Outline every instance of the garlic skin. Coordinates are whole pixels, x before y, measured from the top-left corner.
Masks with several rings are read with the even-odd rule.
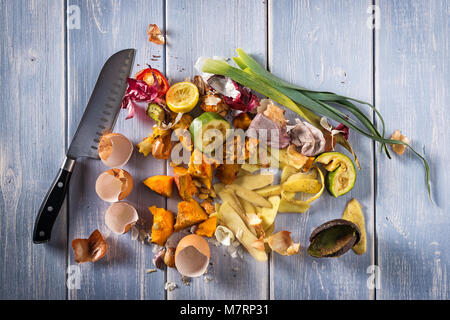
[[[226,227],[224,226],[218,225],[220,226],[217,226],[215,233],[216,240],[220,243],[225,246],[230,246],[235,239],[235,237],[232,231]]]
[[[322,132],[307,122],[303,122],[296,118],[296,124],[289,132],[291,139],[291,143],[295,145],[297,150],[304,156],[312,157],[324,152],[326,142]]]

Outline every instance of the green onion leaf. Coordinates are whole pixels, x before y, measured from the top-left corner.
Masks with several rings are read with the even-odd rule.
[[[425,158],[413,149],[410,145],[399,140],[386,139],[384,136],[385,132],[385,122],[380,112],[369,103],[330,92],[322,92],[310,90],[294,85],[275,76],[268,71],[242,49],[237,49],[238,57],[232,58],[240,69],[231,66],[223,60],[205,59],[201,71],[225,76],[275,101],[296,113],[319,129],[324,130],[320,124],[320,115],[341,123],[358,133],[380,143],[386,154],[390,158],[387,144],[402,144],[406,146],[423,161],[426,173],[426,184],[429,196],[431,201],[430,172],[429,166]],[[380,134],[376,126],[352,101],[368,106],[375,112],[382,124],[382,133]],[[354,156],[356,165],[360,167],[359,162],[349,143],[342,135],[338,134],[335,138],[337,143],[341,144]],[[348,116],[333,106],[339,106],[352,114]],[[355,120],[351,116],[355,116],[359,123]],[[361,123],[366,128],[359,127]]]

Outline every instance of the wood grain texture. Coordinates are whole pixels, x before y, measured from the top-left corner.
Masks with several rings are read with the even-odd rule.
[[[380,11],[380,28],[373,33],[366,25],[372,0],[347,1],[268,0],[229,1],[153,0],[78,0],[28,1],[0,1],[0,162],[0,299],[372,299],[450,299],[448,231],[450,226],[449,173],[446,160],[450,157],[448,126],[450,118],[445,110],[449,102],[449,2],[444,0],[376,1]],[[51,243],[33,246],[31,238],[37,210],[61,163],[66,148],[76,129],[101,68],[108,57],[117,51],[131,47],[137,48],[135,72],[148,63],[166,73],[173,83],[196,74],[193,66],[198,56],[233,56],[235,47],[241,47],[282,78],[313,89],[328,90],[372,102],[374,87],[376,105],[385,117],[388,135],[398,128],[410,138],[416,150],[425,154],[431,164],[434,204],[429,203],[426,193],[422,163],[408,151],[401,157],[394,155],[390,161],[368,139],[352,134],[350,140],[363,165],[352,192],[337,200],[325,194],[305,215],[279,214],[275,231],[286,230],[306,249],[310,232],[321,223],[341,216],[347,201],[355,197],[362,203],[367,223],[369,251],[362,257],[350,252],[338,259],[312,259],[305,253],[292,257],[273,255],[268,263],[258,263],[245,253],[243,259],[230,257],[226,248],[211,245],[212,263],[206,276],[192,279],[189,286],[184,286],[176,270],[145,274],[145,269],[152,268],[152,248],[132,240],[130,234],[115,236],[104,225],[104,213],[109,205],[98,198],[94,189],[96,177],[107,168],[97,160],[79,160],[73,175],[67,202],[54,226]],[[149,219],[148,206],[168,207],[176,213],[178,198],[168,201],[147,189],[141,182],[146,177],[172,171],[164,161],[144,157],[136,151],[125,168],[134,176],[135,188],[126,200],[135,205],[143,219]],[[97,263],[80,265],[82,288],[70,290],[66,288],[67,264],[75,265],[71,244],[73,238],[86,237],[97,227],[108,237],[109,253]],[[126,111],[120,114],[114,131],[123,133],[136,144],[151,131],[152,124],[140,109],[135,119],[125,121]],[[167,46],[157,46],[147,41],[146,26],[154,22],[167,31]],[[80,29],[67,30],[67,45],[65,49],[65,7],[78,5],[81,15]],[[367,267],[375,263],[380,267],[380,286],[374,294],[367,288]],[[176,283],[179,288],[169,292],[164,291],[165,280]]]
[[[71,5],[78,5],[81,10],[81,29],[68,30],[68,81],[69,137],[73,135],[92,91],[99,72],[107,58],[117,51],[128,48],[137,48],[134,73],[149,63],[157,69],[164,69],[164,46],[156,46],[148,41],[146,30],[149,23],[155,23],[162,26],[164,22],[163,1],[137,1],[70,1]],[[87,237],[97,227],[107,238],[109,249],[106,257],[94,264],[84,264],[80,266],[82,277],[80,290],[70,290],[69,299],[164,299],[163,287],[165,274],[161,271],[150,274],[145,274],[145,269],[152,268],[152,247],[143,245],[131,239],[130,233],[118,236],[109,231],[104,222],[104,213],[109,205],[98,198],[94,188],[96,179],[100,173],[108,169],[99,160],[86,159],[78,162],[74,171],[71,185],[69,202],[70,216],[69,242],[78,237]],[[147,207],[153,205],[164,208],[165,200],[145,187],[141,181],[148,177],[165,171],[165,163],[149,157],[145,158],[135,150],[128,164],[123,167],[134,177],[134,188],[130,196],[124,200],[134,205],[143,219],[148,219],[150,215]],[[145,110],[138,110],[135,118],[125,121],[126,111],[122,111],[113,131],[123,133],[135,144],[148,135],[152,124],[145,115]],[[74,264],[73,253],[70,249],[69,264]],[[152,55],[162,57],[151,62]]]
[[[231,57],[235,55],[235,48],[242,47],[252,53],[264,65],[266,61],[266,4],[262,1],[220,1],[213,3],[209,1],[185,1],[168,1],[166,10],[167,18],[167,75],[173,81],[179,81],[198,73],[194,69],[194,64],[199,56],[216,56]],[[168,293],[168,299],[268,299],[268,264],[255,261],[249,254],[245,253],[243,259],[237,258],[233,259],[229,254],[226,247],[217,247],[211,246],[211,263],[207,275],[192,280],[189,286],[185,286],[181,283],[179,273],[173,270],[168,270],[168,281],[177,283],[179,288]],[[176,212],[178,199],[168,201],[168,209]]]
[[[449,176],[448,159],[450,155],[448,127],[450,118],[446,109],[450,103],[448,87],[450,86],[449,19],[450,6],[448,1],[413,1],[401,2],[379,1],[381,23],[376,37],[376,104],[385,117],[389,134],[398,129],[412,139],[412,145],[419,153],[425,153],[432,170],[432,181],[435,204],[431,204],[426,193],[423,165],[409,150],[401,157],[394,154],[392,161],[380,156],[377,162],[377,175],[378,187],[376,207],[376,226],[378,237],[378,262],[381,273],[381,287],[377,292],[377,299],[449,299],[450,288],[448,232],[450,228],[450,201],[448,195]]]
[[[373,259],[370,248],[373,243],[372,225],[373,217],[373,197],[372,174],[373,168],[371,140],[363,138],[352,132],[349,139],[361,163],[361,170],[357,172],[357,178],[354,189],[349,193],[336,199],[326,193],[314,204],[306,214],[278,214],[276,221],[275,232],[282,230],[292,231],[293,240],[302,244],[301,255],[288,257],[273,253],[270,270],[270,299],[371,299],[370,292],[366,285],[367,276],[366,269]],[[371,1],[270,1],[269,14],[269,67],[272,72],[284,79],[305,87],[317,90],[330,91],[368,101],[372,101],[372,45],[371,30],[366,27],[366,10]],[[346,204],[351,198],[357,198],[363,206],[368,234],[368,251],[364,256],[357,256],[351,251],[337,259],[314,259],[306,253],[311,231],[324,222],[341,217]],[[292,113],[288,113],[291,119],[297,117]],[[337,147],[337,151],[342,151],[342,147]]]
[[[62,209],[53,228],[51,241],[45,245],[32,245],[32,235],[34,222],[42,200],[56,175],[64,154],[64,9],[63,2],[55,1],[43,6],[37,1],[27,1],[20,4],[14,2],[0,1],[0,71],[0,90],[2,97],[0,106],[0,299],[65,299],[66,210]]]

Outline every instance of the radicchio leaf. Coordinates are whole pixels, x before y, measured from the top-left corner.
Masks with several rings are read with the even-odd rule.
[[[349,128],[346,126],[340,123],[340,124],[335,127],[335,130],[337,130],[341,131],[345,139],[348,140],[349,134]]]
[[[251,111],[252,110],[259,106],[259,99],[250,89],[239,84],[227,77],[222,76],[218,75],[214,75],[209,77],[207,81],[208,85],[218,92],[223,95],[225,103],[233,109],[245,112]]]
[[[155,77],[152,87],[142,80],[138,80],[131,78],[127,79],[128,86],[127,90],[122,101],[121,108],[128,110],[128,116],[125,118],[128,119],[133,118],[135,114],[136,102],[144,102],[148,103],[153,102],[158,102],[159,88],[158,82]]]

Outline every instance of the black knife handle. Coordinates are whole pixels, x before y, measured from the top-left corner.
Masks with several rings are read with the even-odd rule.
[[[45,243],[50,240],[52,228],[64,201],[68,188],[75,160],[66,158],[53,183],[44,199],[40,208],[35,222],[33,234],[33,242],[36,244]]]

